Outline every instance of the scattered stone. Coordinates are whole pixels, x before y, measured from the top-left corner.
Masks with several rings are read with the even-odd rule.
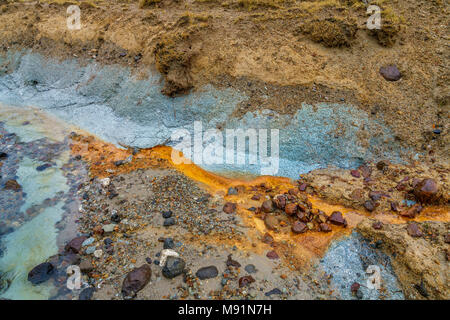
[[[281,295],[282,293],[282,291],[280,289],[276,288],[273,289],[265,293],[265,296],[270,297],[268,296],[275,295]]]
[[[295,221],[293,225],[292,226],[292,231],[297,234],[303,233],[307,231],[308,229],[306,224],[300,221]]]
[[[173,250],[169,249],[165,249],[161,251],[160,257],[160,261],[161,265],[164,265],[165,263],[167,258],[171,256],[174,257],[179,257],[179,254]]]
[[[424,203],[428,203],[432,202],[436,199],[439,189],[437,184],[434,179],[429,178],[425,178],[417,184],[414,188],[414,194],[419,201]]]
[[[357,170],[351,170],[350,173],[353,177],[358,178],[360,178],[361,175],[359,171]]]
[[[414,287],[423,297],[428,298],[429,296],[428,292],[423,282],[423,281],[419,284],[415,284]]]
[[[8,156],[8,154],[4,152],[0,152],[0,160],[3,160],[7,158]]]
[[[102,228],[105,234],[109,234],[113,232],[114,232],[116,225],[117,224],[106,224],[108,225],[103,225]]]
[[[96,238],[91,237],[89,238],[84,241],[83,240],[82,247],[88,246],[94,243],[95,239]]]
[[[42,283],[45,282],[50,279],[53,274],[55,270],[54,266],[50,263],[49,262],[45,262],[38,265],[31,270],[28,274],[28,281],[30,281],[33,285],[37,285]]]
[[[236,204],[231,202],[227,202],[223,207],[223,211],[228,214],[234,213],[236,210]]]
[[[209,267],[204,267],[199,269],[196,273],[196,276],[201,280],[209,279],[217,277],[218,273],[218,269],[214,266],[207,266]]]
[[[92,271],[94,268],[92,264],[89,260],[85,259],[84,259],[80,262],[79,267],[81,272],[86,274]]]
[[[370,177],[372,173],[372,169],[368,166],[367,165],[363,165],[358,168],[364,178],[368,178]]]
[[[446,243],[450,243],[450,233],[447,233],[444,238],[444,242]]]
[[[354,282],[351,286],[351,291],[353,294],[357,294],[356,293],[360,288],[360,284],[356,282]]]
[[[175,246],[175,244],[172,238],[165,238],[164,241],[163,248],[166,249],[173,249]]]
[[[185,267],[185,261],[179,257],[169,256],[167,259],[165,264],[162,270],[162,274],[167,278],[171,279],[181,274],[183,271]]]
[[[117,213],[115,213],[111,215],[111,221],[117,223],[119,223],[121,220],[121,218],[119,214]]]
[[[326,223],[321,223],[319,226],[320,231],[323,232],[330,232],[332,231],[330,226]]]
[[[381,230],[383,227],[383,223],[379,221],[377,221],[372,224],[372,228],[376,230]]]
[[[176,223],[175,219],[172,217],[170,218],[168,218],[164,220],[163,225],[164,226],[166,227],[175,225]]]
[[[81,291],[79,296],[79,300],[91,300],[95,291],[95,288],[91,287],[90,287]]]
[[[47,169],[48,168],[52,167],[52,164],[48,163],[41,165],[37,167],[36,168],[37,171],[40,172],[41,172]]]
[[[145,260],[148,264],[152,264],[152,259],[148,257],[146,257]]]
[[[260,200],[261,196],[260,194],[256,194],[252,196],[251,200],[256,200],[256,201]]]
[[[228,190],[228,195],[237,195],[238,193],[237,189],[236,189],[232,187],[231,186]]]
[[[396,202],[391,202],[391,210],[395,212],[399,212],[399,204]]]
[[[67,243],[65,247],[65,251],[68,252],[79,253],[79,252],[81,249],[83,242],[88,238],[84,236],[80,236],[73,239],[68,243]]]
[[[245,266],[244,270],[249,273],[252,274],[257,272],[256,268],[253,264],[249,264]]]
[[[279,257],[277,253],[273,250],[271,251],[270,251],[266,254],[267,258],[272,259],[278,259]]]
[[[346,219],[343,218],[342,213],[338,211],[334,211],[328,219],[329,222],[335,225],[347,227],[347,223]]]
[[[374,201],[370,200],[366,200],[368,201],[365,201],[363,205],[366,210],[370,212],[374,211],[376,207]]]
[[[113,242],[114,241],[110,238],[105,238],[103,241],[106,246],[110,246]]]
[[[107,187],[109,186],[111,181],[110,178],[104,178],[99,180],[101,184],[103,187]]]
[[[272,236],[268,233],[265,233],[262,239],[263,242],[267,244],[272,244],[274,240]]]
[[[238,280],[239,286],[240,288],[246,286],[251,283],[255,282],[255,280],[252,276],[248,275],[249,276],[244,276],[238,279],[240,280]]]
[[[68,253],[64,254],[63,259],[63,261],[69,265],[77,265],[80,263],[81,259],[79,255],[69,252],[71,253]]]
[[[230,253],[227,258],[226,265],[229,266],[237,267],[237,268],[241,267],[241,264],[237,261],[232,259],[232,255]]]
[[[98,225],[93,228],[93,233],[96,234],[101,235],[105,232],[104,231],[101,225]]]
[[[370,191],[369,194],[369,198],[373,200],[373,201],[377,201],[381,199],[384,195],[384,193],[380,191]]]
[[[15,180],[9,180],[5,182],[4,189],[7,190],[11,190],[17,192],[21,190],[22,188],[20,184]]]
[[[140,267],[135,269],[128,273],[123,282],[122,287],[122,293],[124,297],[133,297],[141,290],[145,287],[150,280],[151,276],[151,267],[147,264],[145,264]]]
[[[290,203],[285,206],[285,210],[286,214],[290,215],[294,215],[297,211],[297,204],[293,203]]]
[[[308,185],[305,183],[301,183],[298,188],[300,192],[301,190],[302,192],[305,191]]]
[[[422,237],[423,235],[423,234],[420,228],[417,224],[413,222],[413,223],[408,224],[407,229],[407,233],[412,237]]]
[[[87,255],[93,254],[96,250],[96,246],[95,245],[93,246],[87,247],[87,250],[86,248],[85,252]]]
[[[378,162],[377,162],[376,166],[378,170],[382,171],[385,170],[386,167],[387,169],[388,165],[385,161],[380,161]]]
[[[385,66],[381,67],[379,71],[385,80],[390,81],[398,81],[402,76],[400,72],[397,67],[398,66],[392,65],[387,65],[389,66]]]
[[[413,218],[423,210],[422,206],[418,204],[416,204],[411,207],[407,209],[400,212],[399,215],[409,218]]]
[[[162,217],[165,219],[172,217],[172,213],[173,214],[171,210],[167,210],[169,211],[163,211],[162,213]]]
[[[272,215],[266,214],[264,220],[264,222],[266,226],[269,230],[276,230],[278,226],[279,222],[277,218],[276,217]]]
[[[263,202],[261,207],[262,211],[266,213],[270,213],[274,211],[274,209],[273,202],[271,200],[267,200]]]

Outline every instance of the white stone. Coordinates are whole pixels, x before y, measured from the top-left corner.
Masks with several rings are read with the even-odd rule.
[[[161,251],[160,264],[160,265],[162,268],[165,264],[167,257],[171,256],[175,257],[179,257],[179,254],[173,250],[169,249],[165,249]]]
[[[110,178],[103,178],[105,179],[100,179],[100,181],[103,187],[105,187],[109,186],[110,182]]]
[[[94,251],[94,255],[96,258],[100,258],[102,256],[103,252],[101,249],[96,250]]]

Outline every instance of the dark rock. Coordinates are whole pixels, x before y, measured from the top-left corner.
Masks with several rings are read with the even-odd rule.
[[[363,165],[359,167],[359,171],[361,172],[363,177],[365,178],[369,178],[370,177],[372,173],[372,169],[368,166],[367,165]]]
[[[31,270],[28,274],[28,281],[30,281],[33,285],[37,285],[46,281],[50,279],[53,274],[55,270],[54,266],[50,263],[49,262],[45,262],[38,265]]]
[[[268,296],[275,295],[281,295],[282,293],[282,291],[280,289],[276,288],[273,289],[265,293],[265,296],[270,297]]]
[[[246,265],[244,269],[247,272],[251,274],[255,273],[257,272],[256,267],[252,264],[248,264],[250,265]]]
[[[81,259],[79,255],[69,252],[63,256],[63,261],[67,263],[69,265],[77,265],[80,263]]]
[[[237,195],[238,193],[237,189],[236,189],[232,187],[231,186],[228,190],[228,195]]]
[[[163,225],[163,226],[167,227],[170,226],[175,225],[176,222],[174,218],[172,217],[170,218],[168,218],[164,220]]]
[[[278,195],[274,198],[273,202],[278,209],[283,210],[285,208],[287,200],[287,197],[284,195]]]
[[[262,211],[266,213],[270,213],[274,211],[274,209],[273,202],[271,200],[267,200],[263,202],[261,207]]]
[[[159,260],[155,260],[152,262],[156,265],[160,265],[160,261]]]
[[[266,254],[267,258],[272,259],[277,259],[279,258],[278,254],[274,251],[272,251],[274,250],[270,251]]]
[[[256,194],[252,196],[251,200],[256,200],[256,201],[260,200],[261,196],[260,194]]]
[[[246,286],[251,283],[255,282],[255,280],[252,276],[248,275],[249,276],[244,276],[238,279],[240,280],[238,280],[239,286],[240,288]]]
[[[196,276],[201,280],[209,279],[217,277],[218,273],[218,269],[214,266],[207,266],[209,267],[204,267],[199,269],[196,273]]]
[[[185,267],[185,261],[182,259],[178,257],[168,256],[165,264],[162,270],[162,274],[167,278],[171,279],[181,274],[183,271]]]
[[[342,213],[338,211],[334,211],[328,219],[329,222],[335,225],[347,227],[347,223],[346,219],[343,218]]]
[[[437,184],[434,180],[430,178],[426,178],[419,182],[414,188],[414,194],[418,200],[424,203],[428,203],[432,202],[436,199],[439,189]]]
[[[136,294],[138,292],[144,288],[150,280],[152,272],[150,266],[147,264],[145,264],[140,267],[135,269],[128,273],[123,282],[122,287],[122,293],[124,297],[134,297]]]
[[[422,237],[423,235],[423,234],[420,228],[417,224],[413,222],[413,223],[408,224],[407,229],[407,233],[412,237]]]
[[[300,192],[301,190],[302,192],[305,191],[308,185],[305,183],[301,183],[298,188]]]
[[[396,66],[394,65],[387,65],[389,66],[385,66],[381,67],[379,71],[385,80],[390,81],[398,81],[402,76],[400,72]]]
[[[112,245],[113,241],[113,240],[109,238],[105,238],[103,241],[106,246],[108,246]]]
[[[395,212],[399,212],[399,206],[397,202],[391,202],[391,210]]]
[[[241,267],[241,264],[235,260],[232,259],[232,255],[230,255],[232,254],[228,255],[226,263],[226,266],[230,266],[237,267],[237,268]]]
[[[307,223],[309,221],[307,213],[302,211],[298,211],[297,214],[297,218],[301,221]]]
[[[80,249],[81,251],[82,243],[88,238],[84,236],[80,236],[73,239],[68,243],[67,243],[65,247],[65,251],[68,252],[79,253]]]
[[[236,210],[236,204],[231,202],[227,202],[223,207],[223,211],[228,214],[234,213]]]
[[[173,249],[175,246],[175,244],[172,238],[166,238],[165,237],[164,242],[163,248],[166,249]]]
[[[292,231],[297,234],[303,233],[307,231],[308,229],[306,224],[300,221],[295,221],[293,225],[292,226]]]
[[[148,257],[146,257],[145,260],[148,264],[152,264],[152,259]]]
[[[48,168],[52,167],[52,164],[47,163],[42,165],[41,165],[37,167],[36,168],[37,171],[40,172],[46,170]]]
[[[9,180],[5,182],[4,189],[7,190],[11,190],[17,192],[21,190],[22,188],[20,184],[15,180]]]
[[[163,218],[167,219],[168,218],[172,217],[172,213],[173,214],[171,210],[167,210],[169,211],[163,211],[162,214]]]
[[[444,240],[445,243],[450,243],[450,233],[449,233],[445,235]]]
[[[90,287],[81,291],[79,296],[79,300],[91,300],[95,291],[95,288],[91,287]]]
[[[357,170],[351,170],[350,173],[353,177],[358,178],[360,178],[361,175],[359,171]]]
[[[3,160],[7,158],[8,156],[8,154],[4,152],[0,152],[0,160]]]
[[[368,201],[365,201],[363,205],[366,210],[370,212],[374,211],[376,207],[375,202],[371,200],[366,200]]]
[[[434,128],[433,133],[438,135],[441,134],[441,130],[439,129],[435,129]]]
[[[369,194],[370,199],[374,200],[372,201],[377,201],[381,199],[384,195],[384,193],[380,191],[370,191]]]

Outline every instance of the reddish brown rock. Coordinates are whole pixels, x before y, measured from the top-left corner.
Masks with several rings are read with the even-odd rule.
[[[79,253],[80,249],[81,251],[82,243],[88,238],[84,236],[80,236],[73,239],[67,243],[65,247],[65,251],[68,252]]]
[[[232,258],[232,254],[229,254],[227,258],[226,265],[228,266],[232,266],[237,268],[241,267],[241,264],[237,261],[233,259]]]
[[[407,233],[412,237],[422,237],[423,235],[423,234],[419,226],[415,223],[409,223],[407,227]]]
[[[223,211],[228,214],[234,213],[236,210],[236,204],[231,202],[227,202],[227,204],[226,202],[223,208]]]
[[[365,191],[362,189],[358,188],[354,190],[353,190],[350,196],[353,200],[360,202],[362,202],[365,197]]]
[[[305,183],[301,183],[298,188],[300,192],[301,190],[302,192],[305,191],[308,185]]]
[[[343,218],[342,213],[338,211],[334,211],[328,219],[329,222],[335,225],[347,227],[347,223],[346,219]]]
[[[272,236],[268,233],[265,233],[262,239],[263,242],[270,245],[271,244],[272,244],[274,240]]]
[[[98,225],[94,227],[93,230],[94,234],[102,235],[104,232],[103,227],[100,225]]]
[[[300,221],[295,221],[293,225],[292,226],[292,231],[297,234],[303,233],[307,231],[308,229],[306,224]]]
[[[277,253],[273,250],[271,251],[270,251],[265,255],[270,259],[279,259],[279,257]]]
[[[430,203],[436,200],[438,193],[439,189],[437,184],[434,179],[426,178],[419,182],[414,188],[414,194],[419,201],[425,203]]]
[[[376,230],[381,230],[383,226],[382,222],[378,221],[377,221],[372,224],[372,228]]]
[[[351,286],[351,291],[354,295],[360,288],[360,284],[356,282],[354,282]]]
[[[273,202],[271,200],[267,200],[262,203],[261,210],[266,213],[269,213],[274,211],[274,209]]]
[[[246,286],[251,283],[255,282],[255,280],[252,276],[248,275],[249,276],[244,276],[238,279],[240,280],[238,280],[239,286],[240,288]]]
[[[381,198],[386,195],[381,191],[370,191],[369,194],[369,198],[373,200],[373,201],[377,201],[381,199]]]
[[[134,297],[136,294],[138,292],[144,288],[150,280],[151,276],[151,267],[147,264],[142,265],[142,266],[131,271],[125,278],[122,285],[122,293],[124,297]]]
[[[399,206],[397,202],[391,202],[391,210],[395,212],[399,212]]]
[[[363,177],[365,178],[369,178],[370,177],[372,173],[372,169],[368,166],[367,165],[363,165],[359,167],[359,171],[361,172]]]
[[[294,215],[297,211],[297,204],[293,203],[290,203],[285,206],[285,210],[286,214],[290,215]]]
[[[445,243],[450,243],[450,233],[449,233],[445,235],[444,240]]]
[[[297,189],[292,188],[288,190],[288,193],[291,195],[296,196],[299,192],[299,190]]]
[[[332,231],[330,226],[326,223],[321,223],[319,226],[319,230],[322,232],[330,232]]]
[[[402,76],[400,71],[398,70],[397,66],[393,65],[386,65],[388,66],[384,66],[379,69],[379,72],[385,80],[390,81],[396,81],[400,80]]]
[[[297,217],[300,221],[305,222],[305,223],[309,221],[308,216],[309,215],[305,212],[299,211],[297,213]]]
[[[360,178],[361,175],[359,171],[357,170],[351,170],[350,173],[353,177],[358,178]]]

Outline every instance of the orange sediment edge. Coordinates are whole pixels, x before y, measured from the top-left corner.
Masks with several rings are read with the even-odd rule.
[[[256,192],[246,190],[243,194],[235,195],[227,195],[228,188],[235,186],[256,186],[263,183],[280,193],[283,193],[296,186],[292,180],[284,177],[262,176],[249,180],[224,177],[205,170],[185,159],[179,164],[175,164],[172,160],[172,152],[179,152],[167,146],[158,146],[147,149],[140,149],[134,156],[131,149],[122,149],[91,136],[86,137],[79,135],[73,138],[71,149],[73,154],[82,156],[90,165],[90,172],[91,176],[102,178],[114,175],[122,174],[141,169],[151,168],[160,169],[174,169],[191,179],[201,183],[209,192],[221,195],[225,200],[237,203],[238,207],[237,211],[247,228],[246,239],[226,241],[242,250],[249,250],[262,254],[270,250],[275,250],[289,265],[297,268],[303,267],[324,254],[332,241],[350,234],[355,227],[364,219],[369,217],[385,223],[400,224],[410,221],[450,221],[450,213],[448,208],[432,207],[426,207],[419,216],[413,219],[404,218],[390,212],[386,213],[372,214],[335,204],[330,204],[326,200],[310,195],[308,197],[314,207],[329,215],[335,211],[343,212],[348,224],[347,228],[332,226],[332,232],[326,233],[311,231],[297,235],[290,232],[282,233],[268,231],[263,221],[248,210],[249,207],[259,207],[264,199],[257,201],[250,199]],[[260,240],[265,233],[269,233],[274,239],[275,246],[271,247]],[[128,159],[133,154],[132,162],[119,166],[114,165],[116,161]],[[207,240],[202,237],[198,237],[198,240]],[[215,242],[224,242],[215,238]],[[179,155],[183,160],[181,151]]]

